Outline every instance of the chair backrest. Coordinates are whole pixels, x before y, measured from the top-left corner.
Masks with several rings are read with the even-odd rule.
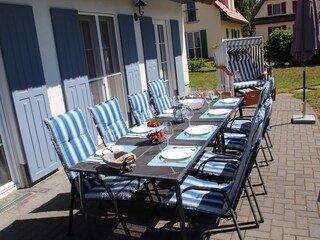
[[[161,79],[157,79],[159,80],[156,80],[149,82],[149,91],[151,98],[153,104],[157,113],[160,114],[165,110],[171,108],[172,106],[172,100],[169,95],[166,86],[165,81]]]
[[[135,93],[128,95],[129,103],[132,113],[136,123],[138,126],[151,119],[154,115],[154,110],[151,104],[151,101],[149,97],[148,91],[145,91],[141,92]]]
[[[261,107],[252,120],[251,127],[246,146],[244,152],[241,157],[239,165],[236,171],[235,178],[234,178],[228,195],[234,206],[236,206],[239,200],[242,193],[243,188],[248,175],[249,175],[253,166],[257,152],[261,145],[262,141],[262,137],[264,125],[265,112],[265,108]]]
[[[239,71],[239,78],[235,79],[235,82],[247,81],[252,80],[256,80],[257,78],[256,72],[254,68],[250,54],[244,49],[239,49],[231,51],[228,52],[229,56],[229,65],[231,72]]]
[[[129,130],[121,112],[118,100],[115,97],[107,101],[88,108],[99,133],[105,145],[109,142],[116,141],[127,134],[128,134]]]
[[[96,149],[94,142],[90,134],[86,123],[83,115],[79,107],[68,112],[54,117],[46,118],[44,121],[49,131],[50,136],[55,149],[70,181],[77,176],[77,173],[68,171],[68,168],[90,156],[95,153]]]

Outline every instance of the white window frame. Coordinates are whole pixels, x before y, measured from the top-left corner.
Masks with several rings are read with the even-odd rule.
[[[281,3],[277,3],[279,4],[272,4],[272,15],[281,15],[282,13],[282,7]],[[278,7],[279,9],[279,13],[275,12],[275,8]]]
[[[101,92],[102,96],[99,96],[100,102],[104,101],[111,98],[112,94],[109,89],[108,82],[108,77],[111,77],[117,75],[122,75],[121,71],[122,67],[120,59],[120,45],[118,29],[116,28],[116,24],[117,22],[115,16],[111,14],[92,13],[84,12],[79,12],[79,16],[93,16],[95,20],[96,31],[97,33],[97,37],[99,52],[100,57],[99,58],[101,64],[102,72],[102,76],[88,79],[89,84],[98,81],[102,81],[101,84]],[[115,37],[114,35],[116,46],[116,53],[118,56],[118,68],[119,66],[118,72],[116,72],[108,74],[107,73],[103,51],[101,35],[99,17],[110,17],[113,19],[113,23],[114,31]],[[96,101],[95,104],[97,103]]]
[[[202,58],[202,49],[201,36],[200,31],[196,31],[194,32],[187,32],[186,35],[186,43],[188,59],[190,59],[189,49],[190,50],[192,49],[194,53],[194,56],[197,58]],[[196,47],[195,40],[195,33],[198,33],[199,35],[200,42],[200,46],[198,47]],[[193,46],[191,47],[189,46],[188,35],[188,34],[192,34]],[[195,56],[197,55],[196,53],[196,49],[200,49],[200,57]]]

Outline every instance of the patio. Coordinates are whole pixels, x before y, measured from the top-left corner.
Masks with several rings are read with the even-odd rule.
[[[319,194],[320,186],[320,129],[318,121],[313,125],[294,125],[290,123],[293,114],[299,114],[301,107],[301,102],[288,94],[278,94],[274,104],[271,123],[272,127],[270,135],[274,146],[272,150],[275,158],[274,162],[270,162],[270,166],[261,168],[269,195],[257,197],[265,220],[258,229],[251,229],[242,232],[246,239],[319,239],[320,233],[320,198]],[[67,234],[70,185],[63,170],[62,169],[31,188],[17,191],[0,200],[0,239],[8,239],[12,240],[23,239],[126,239],[122,229],[113,229],[121,225],[114,226],[111,221],[106,223],[104,216],[100,218],[89,216],[90,227],[86,227],[81,215],[74,218],[74,235],[70,237]],[[154,228],[147,229],[152,223],[152,209],[143,204],[131,206],[120,206],[130,210],[127,221],[133,236],[139,239],[169,239],[169,232],[160,230],[161,222]],[[238,239],[235,232],[212,235],[210,239]],[[248,220],[248,204],[240,204],[239,220]],[[190,239],[202,239],[190,233]],[[315,114],[313,110],[308,107],[307,114]],[[174,234],[171,239],[179,239],[180,234]],[[93,209],[92,214],[97,215]],[[262,159],[262,153],[258,157]],[[13,203],[5,206],[9,202]],[[97,211],[98,215],[102,211]]]

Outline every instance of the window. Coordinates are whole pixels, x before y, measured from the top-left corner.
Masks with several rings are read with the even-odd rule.
[[[228,40],[229,36],[229,30],[230,29],[226,28],[226,37]]]
[[[281,4],[273,4],[272,7],[272,15],[276,15],[281,14]]]
[[[187,49],[188,57],[189,59],[196,58],[200,58],[202,57],[201,44],[201,39],[200,32],[190,32],[192,33],[187,33],[186,40],[187,38]]]
[[[110,93],[113,85],[113,79],[121,76],[119,64],[119,60],[116,41],[113,17],[109,16],[87,15],[79,15],[79,22],[83,40],[85,59],[86,63],[92,100],[94,104],[97,104],[104,101],[110,97]],[[116,96],[114,89],[112,95]]]
[[[194,2],[191,2],[187,3],[187,11],[186,9],[187,15],[187,20],[188,22],[192,22],[197,21],[196,11],[195,4]]]
[[[160,23],[157,23],[156,26],[156,36],[158,61],[160,77],[161,78],[165,80],[169,79],[168,67],[167,50],[166,34],[165,29],[165,25]]]
[[[89,78],[90,79],[100,78],[107,75],[120,72],[118,55],[115,34],[113,17],[105,16],[81,15],[79,17],[81,31],[83,39],[84,46],[84,50]]]
[[[293,1],[292,4],[292,12],[295,13],[296,13],[297,7],[297,1]]]

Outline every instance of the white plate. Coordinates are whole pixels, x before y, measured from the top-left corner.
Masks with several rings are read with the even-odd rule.
[[[141,134],[149,132],[153,129],[145,125],[140,125],[140,126],[132,128],[131,131],[133,133]]]
[[[220,102],[223,103],[227,104],[234,103],[238,101],[238,99],[234,98],[224,98],[226,99],[221,99]]]
[[[215,116],[220,115],[224,115],[228,113],[229,113],[230,110],[226,109],[213,109],[208,111],[208,115],[212,115]]]
[[[124,149],[124,147],[123,146],[115,145],[113,146],[111,146],[112,151],[117,152],[123,151]],[[95,155],[100,156],[102,157],[105,149],[106,152],[108,148],[104,148],[97,150],[95,153]]]
[[[166,161],[181,161],[186,159],[192,156],[193,152],[191,149],[177,148],[174,148],[166,150],[161,153],[161,157]]]
[[[174,110],[175,109],[169,108],[171,109],[166,109],[162,112],[165,114],[173,114]]]
[[[206,134],[210,132],[212,128],[212,126],[206,125],[202,125],[198,126],[194,126],[189,128],[187,128],[185,132],[190,135],[202,135]]]

